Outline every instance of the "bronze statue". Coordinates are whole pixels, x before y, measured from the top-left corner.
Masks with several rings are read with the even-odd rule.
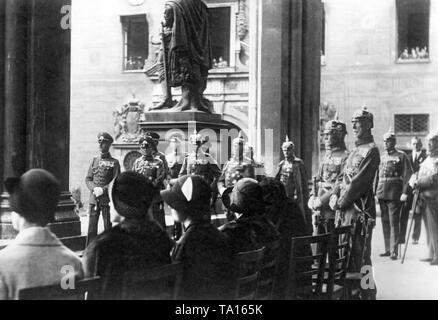
[[[163,93],[163,101],[149,110],[170,109],[175,112],[192,110],[212,113],[212,103],[202,96],[206,88],[208,72],[212,67],[212,59],[208,9],[202,0],[168,0],[165,5],[164,20],[162,24],[162,43],[158,60],[158,66]],[[171,87],[182,87],[182,98],[176,105],[172,99]]]

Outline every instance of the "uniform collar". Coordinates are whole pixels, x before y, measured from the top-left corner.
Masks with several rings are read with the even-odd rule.
[[[101,153],[100,157],[102,158],[100,159],[107,159],[111,158],[111,154],[109,152],[107,153]]]
[[[389,155],[393,155],[392,154],[396,153],[397,150],[395,149],[391,149],[393,150],[388,150],[385,152]]]
[[[362,145],[369,144],[374,142],[374,138],[373,135],[371,135],[361,138],[359,138],[355,143],[356,147],[358,147]]]

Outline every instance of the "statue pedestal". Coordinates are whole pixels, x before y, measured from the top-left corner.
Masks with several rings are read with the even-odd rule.
[[[158,111],[156,112],[147,112],[142,116],[142,120],[137,124],[142,132],[153,132],[160,135],[160,139],[158,147],[159,151],[168,154],[172,152],[169,148],[169,139],[177,135],[181,141],[180,154],[185,154],[190,152],[189,143],[189,138],[195,130],[204,136],[209,136],[209,142],[204,146],[220,165],[224,164],[229,158],[231,149],[231,140],[237,137],[239,132],[239,128],[229,122],[223,120],[221,115],[187,111],[181,112]],[[122,166],[123,170],[131,170],[134,161],[140,156],[138,143],[130,142],[116,141],[113,145],[112,155],[119,160]]]

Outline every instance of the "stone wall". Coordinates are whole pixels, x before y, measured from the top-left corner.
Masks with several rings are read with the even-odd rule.
[[[437,1],[431,1],[430,22],[430,37],[429,50],[431,55],[429,62],[403,63],[397,63],[398,53],[397,39],[396,2],[392,0],[371,0],[367,1],[353,0],[325,0],[326,22],[326,64],[322,69],[322,83],[321,100],[333,104],[338,110],[341,119],[347,121],[349,126],[351,116],[354,110],[366,104],[376,117],[374,133],[377,141],[381,145],[382,135],[387,132],[390,126],[394,126],[394,114],[412,114],[423,113],[430,114],[430,127],[432,131],[438,129],[438,94],[436,90],[438,83],[438,5]],[[399,144],[406,148],[410,141],[410,137],[399,137]],[[351,147],[352,137],[348,136],[348,142]]]

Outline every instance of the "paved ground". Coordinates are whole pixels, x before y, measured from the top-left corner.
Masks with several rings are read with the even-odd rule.
[[[401,260],[393,261],[388,258],[382,258],[378,255],[383,252],[384,248],[382,226],[380,218],[378,218],[376,229],[374,231],[372,252],[375,278],[378,292],[377,298],[380,300],[417,300],[421,299],[428,300],[438,300],[438,266],[430,266],[428,263],[420,262],[419,259],[426,256],[426,238],[424,230],[423,230],[419,245],[413,246],[410,241],[405,262],[402,266]],[[88,223],[87,217],[82,217],[82,227],[85,235]],[[171,217],[168,215],[168,223],[171,224]],[[104,228],[100,220],[100,229]]]
[[[372,251],[375,277],[378,293],[377,298],[380,300],[420,300],[438,300],[438,266],[430,266],[429,263],[421,262],[418,260],[427,256],[426,236],[423,225],[422,233],[419,245],[413,247],[411,239],[409,244],[405,262],[402,266],[401,260],[393,261],[388,258],[382,258],[378,255],[384,252],[384,248],[382,226],[380,219],[378,219],[376,228],[373,237],[373,244]]]

